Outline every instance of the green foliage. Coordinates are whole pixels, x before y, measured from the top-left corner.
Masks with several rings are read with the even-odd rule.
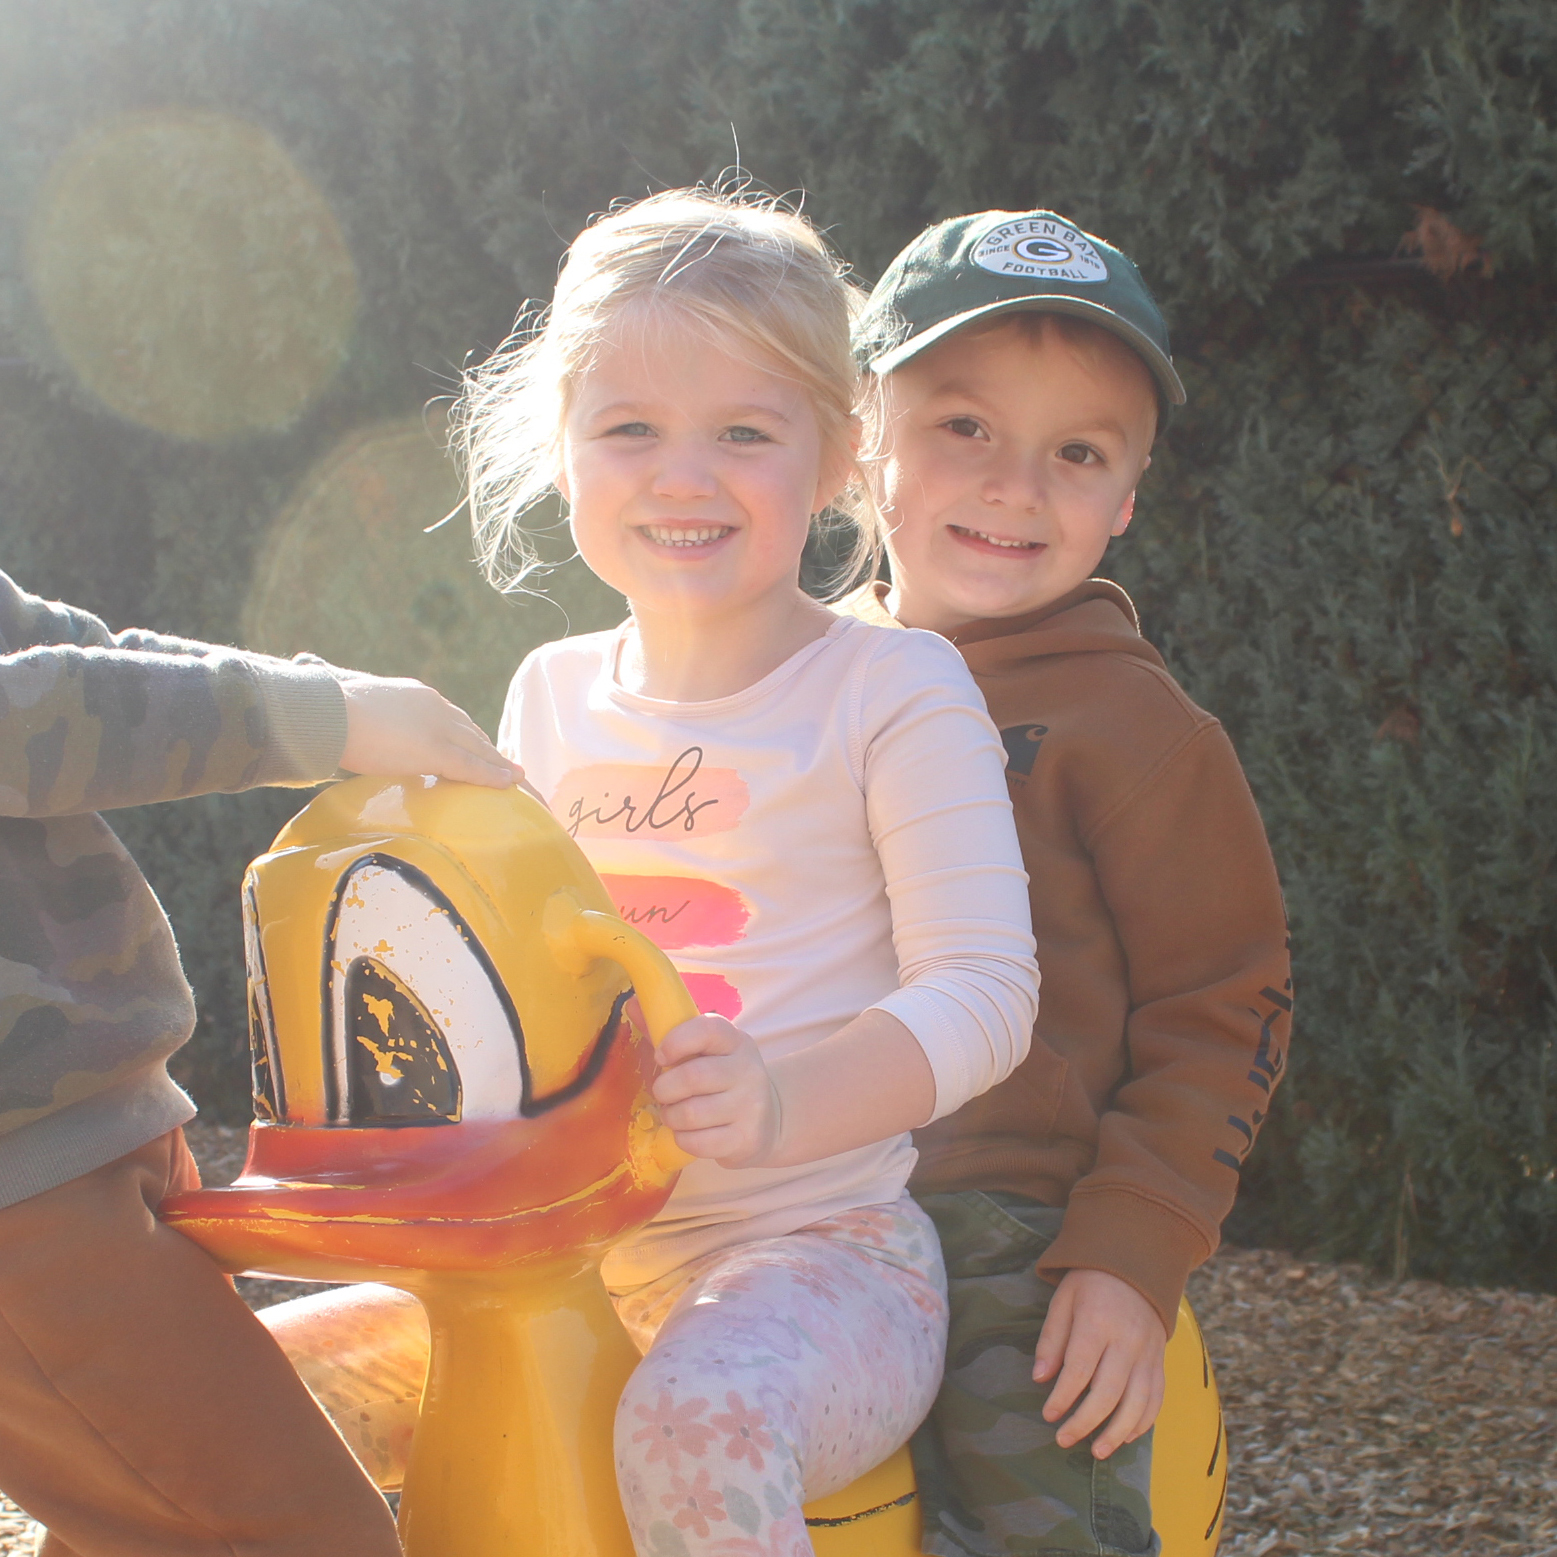
[[[393,0],[0,0],[0,563],[24,581],[130,622],[232,641],[251,619],[259,580],[287,605],[287,632],[306,629],[309,585],[328,614],[322,569],[278,575],[281,533],[333,510],[307,486],[369,427],[404,423],[504,335],[523,297],[546,295],[565,240],[612,199],[716,174],[739,159],[767,188],[798,191],[867,279],[925,222],[979,206],[1056,206],[1135,254],[1172,319],[1191,404],[1160,441],[1135,524],[1112,563],[1187,686],[1233,730],[1268,823],[1293,916],[1299,1007],[1291,1074],[1246,1180],[1237,1231],[1428,1273],[1557,1284],[1551,1068],[1556,1006],[1557,633],[1552,626],[1557,370],[1547,331],[1557,279],[1557,10],[1544,0],[1225,0]],[[259,125],[321,193],[350,253],[358,303],[344,362],[291,423],[203,444],[116,420],[62,350],[26,263],[67,147],[121,115],[195,110]],[[204,1015],[183,1064],[204,1103],[244,1112],[236,876],[299,797],[274,793],[151,810],[119,819],[173,915]],[[564,619],[532,604],[493,635],[462,617],[462,580],[411,594],[412,626],[361,631],[359,662],[403,669],[409,651],[489,717],[512,660]],[[1315,262],[1393,254],[1421,205],[1482,242],[1493,271],[1395,289],[1297,284]],[[254,298],[307,267],[228,214]],[[615,604],[566,571],[561,586],[575,627],[602,621]],[[402,535],[389,577],[416,577],[416,543]],[[287,339],[255,337],[256,372]],[[127,252],[104,243],[93,285]],[[344,534],[373,514],[347,505]]]
[[[1557,1037],[1552,970],[1557,909],[1557,641],[1549,601],[1557,560],[1551,505],[1557,471],[1557,345],[1519,329],[1539,296],[1516,286],[1509,296],[1462,309],[1309,292],[1284,295],[1200,351],[1190,386],[1197,439],[1166,451],[1145,534],[1121,549],[1115,564],[1186,683],[1231,724],[1283,869],[1296,945],[1299,1023],[1292,1074],[1247,1185],[1238,1229],[1441,1275],[1551,1282],[1557,1214],[1548,1074]]]

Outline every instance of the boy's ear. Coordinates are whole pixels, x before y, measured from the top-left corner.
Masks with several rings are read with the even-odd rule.
[[[1136,493],[1133,488],[1126,498],[1110,530],[1111,536],[1120,536],[1126,531],[1133,517],[1133,511],[1135,503]]]

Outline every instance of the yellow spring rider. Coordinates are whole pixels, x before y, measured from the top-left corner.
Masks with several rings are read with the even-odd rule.
[[[638,1354],[617,1320],[598,1273],[605,1250],[659,1211],[686,1159],[651,1106],[652,1044],[696,1010],[663,952],[622,921],[580,849],[530,796],[433,781],[356,779],[325,791],[289,824],[245,879],[244,905],[257,1114],[244,1173],[233,1185],[172,1197],[163,1216],[229,1269],[316,1281],[387,1283],[419,1299],[430,1325],[431,1353],[400,1504],[400,1532],[409,1557],[633,1557],[616,1490],[612,1448],[613,1410]],[[1205,1557],[1216,1550],[1226,1469],[1217,1393],[1196,1323],[1185,1305],[1168,1352],[1168,1397],[1157,1428],[1151,1494],[1165,1557]],[[850,1487],[807,1508],[809,1529],[821,1557],[912,1557],[920,1551],[913,1471],[905,1449]],[[634,991],[649,1032],[639,1032],[627,1002]]]

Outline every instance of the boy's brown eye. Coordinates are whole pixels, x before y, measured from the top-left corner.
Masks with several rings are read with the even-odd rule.
[[[1061,447],[1058,452],[1061,459],[1080,465],[1098,461],[1099,457],[1095,450],[1082,443],[1071,443]]]
[[[982,430],[976,419],[969,417],[954,417],[943,424],[948,431],[959,437],[972,438],[979,436]]]

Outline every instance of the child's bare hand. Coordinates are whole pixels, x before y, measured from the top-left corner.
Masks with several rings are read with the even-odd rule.
[[[506,787],[523,780],[522,770],[505,760],[470,717],[419,681],[362,676],[341,682],[347,714],[347,737],[340,764],[350,772],[375,775],[426,774],[493,787]]]
[[[657,1049],[661,1070],[651,1089],[666,1123],[674,1130],[679,1146],[696,1157],[713,1158],[725,1167],[757,1166],[772,1150],[780,1134],[781,1113],[778,1095],[755,1041],[723,1017],[703,1015],[676,1026]]]
[[[1037,1344],[1033,1377],[1040,1384],[1058,1375],[1042,1415],[1051,1423],[1066,1417],[1055,1438],[1060,1447],[1067,1449],[1107,1422],[1091,1451],[1097,1459],[1106,1459],[1121,1445],[1136,1440],[1152,1426],[1161,1407],[1164,1390],[1164,1358],[1167,1336],[1155,1310],[1131,1285],[1103,1271],[1072,1268],[1060,1281]]]

